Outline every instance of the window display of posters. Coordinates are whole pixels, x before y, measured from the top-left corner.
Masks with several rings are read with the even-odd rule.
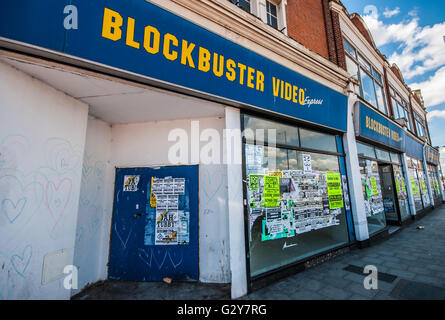
[[[262,233],[261,240],[266,241],[295,236],[295,235],[333,226],[339,224],[338,215],[342,213],[343,203],[343,194],[342,185],[339,173],[313,171],[307,174],[302,170],[282,170],[280,175],[270,176],[253,174],[249,175],[247,182],[251,229],[256,219],[262,219]]]
[[[413,194],[416,210],[417,211],[421,210],[426,207],[431,205],[431,200],[424,179],[425,175],[423,170],[422,161],[409,157],[407,157],[408,169],[408,174],[410,181],[411,189]]]
[[[346,175],[342,175],[342,182],[343,192],[345,208],[346,210],[350,210],[350,204],[349,193],[347,179]]]
[[[343,208],[343,199],[341,185],[340,175],[339,173],[327,172],[326,175],[327,184],[329,200],[329,205],[330,209],[334,209]]]
[[[362,180],[364,197],[365,201],[365,208],[366,216],[369,217],[380,214],[384,213],[384,207],[383,198],[381,190],[380,176],[378,170],[378,165],[376,161],[361,159],[361,176]]]

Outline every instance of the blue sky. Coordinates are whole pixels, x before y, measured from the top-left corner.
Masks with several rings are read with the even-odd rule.
[[[364,19],[373,36],[375,42],[380,51],[387,56],[390,63],[396,63],[402,71],[406,83],[413,89],[421,89],[429,115],[429,126],[433,146],[445,146],[445,14],[445,0],[426,0],[422,1],[406,0],[342,0],[349,13],[359,13]],[[445,148],[443,148],[440,155],[445,166]]]

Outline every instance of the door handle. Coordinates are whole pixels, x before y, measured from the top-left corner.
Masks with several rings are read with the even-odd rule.
[[[133,216],[134,218],[138,218],[144,215],[145,214],[139,213],[135,213]]]

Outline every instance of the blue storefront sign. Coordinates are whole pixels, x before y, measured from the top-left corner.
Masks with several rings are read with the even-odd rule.
[[[258,108],[289,116],[343,131],[347,129],[347,97],[262,56],[144,0],[2,0],[0,6],[0,39],[12,40],[61,53],[73,59],[69,62],[74,64],[81,59],[144,76],[149,79],[221,98],[228,100],[234,105]],[[67,6],[75,6],[78,17],[77,28],[66,29],[63,22],[69,14],[63,12]]]
[[[406,147],[406,134],[403,129],[375,111],[361,103],[360,102],[359,111],[359,136],[366,138],[392,148],[399,150],[400,152],[404,152]]]
[[[439,165],[440,157],[440,155],[438,151],[430,146],[426,146],[426,158],[427,162],[437,166]]]

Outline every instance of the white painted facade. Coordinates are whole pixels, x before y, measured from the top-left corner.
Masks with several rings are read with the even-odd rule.
[[[1,205],[0,224],[0,299],[69,299],[71,292],[63,287],[63,264],[73,264],[76,229],[82,173],[82,163],[88,114],[88,106],[10,66],[0,62],[0,122],[0,201]],[[43,270],[44,260],[52,258],[54,268]],[[58,250],[63,250],[63,255],[53,256]]]

